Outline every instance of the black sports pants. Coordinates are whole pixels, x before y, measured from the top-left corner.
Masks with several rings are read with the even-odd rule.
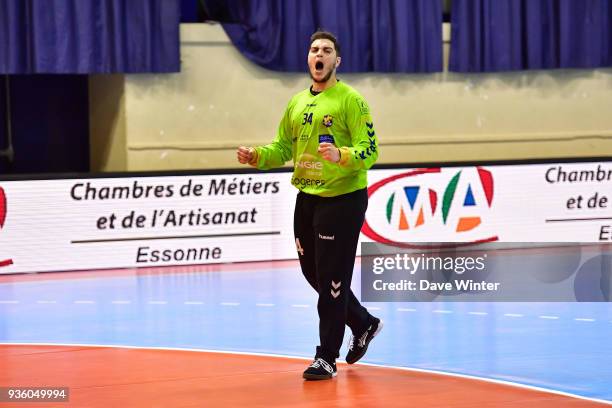
[[[356,334],[367,329],[372,319],[366,308],[361,305],[350,288],[359,234],[364,220],[368,198],[366,188],[354,192],[334,197],[320,197],[300,192],[297,197],[294,216],[294,232],[302,271],[308,282],[319,294],[317,308],[320,321],[319,326],[320,346],[317,350],[317,357],[322,357],[332,361],[338,357],[344,334],[345,324]]]

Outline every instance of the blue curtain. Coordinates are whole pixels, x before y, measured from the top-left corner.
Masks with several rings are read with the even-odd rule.
[[[307,68],[306,61],[310,35],[320,28],[336,33],[342,48],[342,62],[339,72],[436,72],[442,70],[442,40],[441,36],[442,0],[222,0],[208,0],[204,3],[207,16],[224,22],[225,31],[242,54],[254,63],[266,68],[279,71],[305,72]]]
[[[452,23],[450,65],[449,70],[459,72],[477,72],[565,68],[591,68],[612,66],[612,8],[609,0],[453,0],[451,16]]]
[[[0,73],[9,74],[54,73],[97,73],[176,72],[180,70],[179,34],[180,0],[1,0],[0,5]]]

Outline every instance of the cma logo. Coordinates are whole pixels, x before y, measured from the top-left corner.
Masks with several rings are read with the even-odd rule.
[[[304,161],[299,161],[296,163],[296,167],[300,168],[311,169],[320,170],[324,167],[322,162]]]
[[[0,231],[4,226],[5,222],[7,213],[7,202],[5,193],[3,188],[0,186]],[[0,267],[5,267],[13,264],[13,261],[11,259],[3,260],[0,257]]]
[[[406,242],[422,241],[437,242],[462,242],[479,243],[499,240],[497,235],[482,225],[490,213],[494,198],[494,180],[491,172],[481,167],[457,169],[445,169],[443,174],[440,168],[421,169],[388,177],[370,186],[368,190],[371,206],[375,211],[370,210],[363,228],[363,233],[374,241],[407,247],[416,247]]]

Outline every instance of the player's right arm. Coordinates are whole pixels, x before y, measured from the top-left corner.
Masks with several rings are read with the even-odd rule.
[[[242,146],[238,148],[237,153],[238,162],[245,164],[247,163],[259,169],[265,170],[282,166],[292,158],[292,145],[291,120],[292,100],[287,107],[279,125],[277,135],[273,142],[267,145],[254,147],[246,147]]]

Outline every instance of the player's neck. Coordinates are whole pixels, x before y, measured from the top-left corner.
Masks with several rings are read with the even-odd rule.
[[[336,84],[337,83],[337,79],[335,74],[334,74],[325,82],[317,82],[313,81],[311,89],[315,92],[322,92],[330,88]]]

